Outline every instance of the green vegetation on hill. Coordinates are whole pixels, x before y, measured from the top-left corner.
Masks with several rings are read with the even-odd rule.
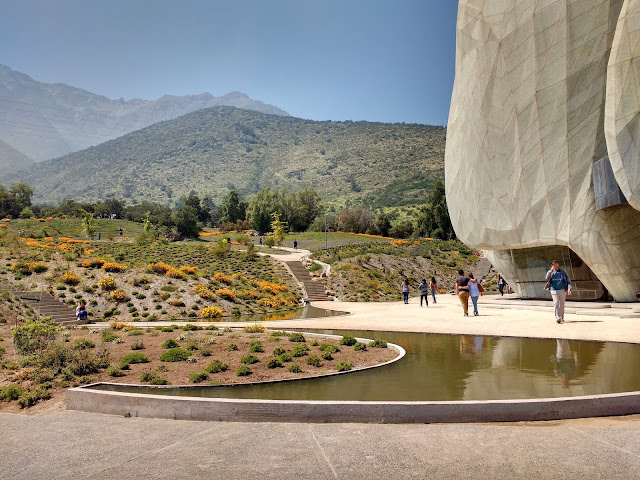
[[[6,178],[9,182],[23,180],[35,188],[35,202],[57,202],[67,198],[85,201],[100,201],[106,198],[122,198],[128,203],[154,202],[170,205],[193,192],[203,196],[209,195],[218,204],[231,188],[247,198],[265,187],[287,187],[294,190],[313,186],[324,200],[340,208],[361,203],[379,206],[423,203],[434,182],[443,178],[443,163],[446,129],[434,126],[356,122],[320,122],[266,114],[227,107],[215,107],[194,112],[174,120],[159,123],[91,148],[58,159],[40,163],[25,171]]]
[[[419,296],[417,288],[421,279],[436,278],[440,290],[452,291],[458,268],[468,272],[473,272],[478,259],[468,247],[457,241],[443,241],[427,240],[411,242],[402,240],[386,243],[375,243],[345,246],[314,253],[312,258],[331,264],[331,274],[325,281],[328,290],[335,294],[342,301],[392,301],[401,299],[401,284],[404,278],[409,278],[412,296]]]

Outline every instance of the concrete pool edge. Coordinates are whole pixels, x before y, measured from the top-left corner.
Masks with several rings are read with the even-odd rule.
[[[541,421],[636,414],[640,413],[640,392],[632,392],[587,396],[537,399],[447,402],[371,402],[349,401],[319,401],[232,399],[186,397],[93,390],[85,387],[77,387],[67,390],[67,409],[81,411],[125,416],[182,420],[255,422],[347,423],[467,423]]]

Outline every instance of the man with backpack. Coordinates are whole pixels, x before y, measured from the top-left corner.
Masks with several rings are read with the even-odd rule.
[[[547,272],[545,289],[550,290],[554,305],[555,317],[558,324],[564,323],[564,311],[566,296],[572,293],[570,280],[567,272],[559,267],[559,263],[556,259],[551,262],[551,269]]]

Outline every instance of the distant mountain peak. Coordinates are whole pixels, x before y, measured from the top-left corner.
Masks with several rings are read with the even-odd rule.
[[[134,99],[113,99],[62,83],[42,83],[5,65],[0,65],[0,140],[18,152],[37,162],[58,157],[96,145],[158,122],[170,120],[200,109],[218,106],[230,106],[274,115],[289,116],[287,112],[276,107],[251,98],[242,92],[233,92],[217,97],[207,92],[185,96],[165,95],[156,100]],[[15,167],[20,168],[29,162],[20,162]]]

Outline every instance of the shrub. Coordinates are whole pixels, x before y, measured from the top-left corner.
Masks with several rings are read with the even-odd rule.
[[[116,273],[125,271],[128,268],[124,265],[113,262],[105,262],[102,266],[103,269],[108,272],[112,272]]]
[[[171,383],[166,378],[158,376],[154,376],[149,382],[150,385],[171,385]]]
[[[254,324],[245,326],[243,331],[250,333],[263,333],[266,329],[267,328],[263,326],[265,325],[255,323]]]
[[[287,337],[290,335],[286,332],[282,331],[272,331],[270,334],[271,337]]]
[[[289,338],[289,341],[294,342],[305,342],[306,340],[304,336],[300,333],[291,333],[288,338]]]
[[[321,359],[317,356],[316,355],[312,355],[307,358],[306,363],[311,366],[317,367],[321,367],[322,363],[321,364]]]
[[[173,348],[161,354],[160,359],[161,361],[170,362],[187,361],[191,355],[189,351],[185,349],[181,348]]]
[[[212,355],[212,350],[210,349],[204,348],[200,350],[201,355],[204,357],[208,357]]]
[[[116,285],[115,280],[113,277],[108,276],[101,278],[98,283],[98,286],[103,290],[108,291],[112,291],[116,289]]]
[[[293,361],[292,360],[292,356],[288,353],[284,353],[278,356],[281,362],[285,363]]]
[[[320,351],[325,352],[331,353],[331,354],[339,352],[340,350],[336,345],[328,343],[323,343],[318,347]]]
[[[387,348],[387,342],[383,340],[377,339],[374,340],[370,342],[369,342],[368,346],[372,348]]]
[[[198,284],[193,287],[194,294],[195,293],[199,296],[204,299],[210,300],[214,298],[215,296],[214,292],[213,292],[204,285],[200,284]]]
[[[250,355],[246,355],[241,358],[241,363],[246,364],[254,364],[259,362],[259,358],[257,356],[249,354]]]
[[[299,364],[295,363],[292,363],[288,368],[287,370],[292,373],[301,373],[302,371],[302,370]]]
[[[198,346],[192,341],[191,341],[187,343],[186,349],[190,351],[193,351],[198,350]]]
[[[25,322],[22,326],[14,327],[12,331],[13,342],[18,353],[23,354],[28,354],[43,350],[51,340],[53,340],[60,329],[58,325],[48,322],[32,321]]]
[[[309,348],[307,345],[303,344],[298,344],[300,345],[297,345],[292,349],[291,354],[294,357],[300,357],[304,356],[308,354]]]
[[[181,299],[177,298],[173,299],[170,299],[168,303],[173,306],[178,307],[184,307],[187,305]]]
[[[27,389],[22,391],[18,399],[18,403],[21,408],[26,408],[30,407],[34,405],[41,400],[45,400],[51,397],[50,393],[47,389],[42,386],[37,387],[32,389]]]
[[[323,359],[328,361],[333,360],[333,357],[331,353],[329,352],[322,352],[321,356],[322,358]]]
[[[285,348],[281,346],[278,346],[274,348],[272,353],[273,353],[274,356],[278,356],[283,354],[287,352],[286,351]]]
[[[275,357],[271,357],[273,358],[268,359],[266,363],[266,367],[271,369],[275,368],[279,368],[283,366],[282,362],[279,358]]]
[[[367,347],[365,343],[360,342],[356,342],[353,346],[355,351],[366,351],[367,349]]]
[[[204,370],[209,373],[219,373],[228,370],[228,364],[224,363],[217,359],[214,359]]]
[[[222,316],[222,311],[220,308],[212,306],[205,306],[200,313],[200,318],[218,318]]]
[[[73,272],[68,271],[63,274],[61,278],[62,282],[68,285],[77,285],[81,282],[77,275]]]
[[[203,328],[193,324],[187,324],[182,327],[182,330],[186,332],[191,331],[198,331],[202,329]]]
[[[336,366],[336,370],[339,372],[348,371],[352,369],[353,365],[348,361],[340,361]]]
[[[241,365],[236,371],[236,375],[239,376],[247,376],[251,374],[252,374],[252,372],[251,368],[246,365]]]
[[[94,348],[95,344],[92,340],[84,338],[78,338],[71,344],[71,348],[75,350],[80,350]]]
[[[125,355],[121,360],[121,365],[125,365],[145,363],[149,363],[149,358],[144,354],[140,352],[135,352]]]
[[[22,389],[18,385],[12,384],[7,385],[7,386],[0,388],[0,400],[5,402],[14,401],[19,399],[22,393]]]
[[[204,372],[193,372],[189,377],[189,381],[192,383],[201,383],[201,382],[209,379],[208,373]]]
[[[108,330],[104,330],[102,331],[101,332],[101,338],[103,342],[110,343],[121,343],[121,339],[119,335],[114,334],[112,331]]]
[[[131,345],[131,350],[141,350],[145,348],[142,340],[138,340]]]
[[[257,353],[264,352],[264,350],[261,342],[259,341],[254,341],[250,343],[250,345],[249,352],[253,353]]]
[[[222,288],[217,290],[216,289],[215,293],[217,296],[232,302],[235,301],[235,292],[231,290],[224,288]]]
[[[309,342],[310,346],[318,346],[319,344],[317,340],[315,339],[313,339]]]
[[[238,346],[234,343],[229,343],[227,347],[227,351],[236,351],[238,350]]]
[[[107,367],[106,374],[112,377],[122,377],[126,375],[123,371],[123,370],[119,368],[114,366]]]
[[[224,283],[228,285],[232,285],[233,281],[230,277],[227,276],[222,273],[219,272],[214,274],[213,278],[219,282]]]
[[[84,260],[80,265],[84,268],[100,268],[106,263],[104,259],[100,258],[92,258],[94,259],[90,259]]]
[[[357,341],[353,336],[349,335],[344,335],[340,341],[340,345],[351,346],[355,345]]]
[[[114,290],[110,292],[110,294],[111,298],[117,302],[123,302],[129,300],[125,291],[121,289],[117,289],[119,290]]]
[[[180,346],[174,339],[167,339],[161,344],[162,348],[169,349],[176,348]],[[172,331],[174,330],[169,330]]]

